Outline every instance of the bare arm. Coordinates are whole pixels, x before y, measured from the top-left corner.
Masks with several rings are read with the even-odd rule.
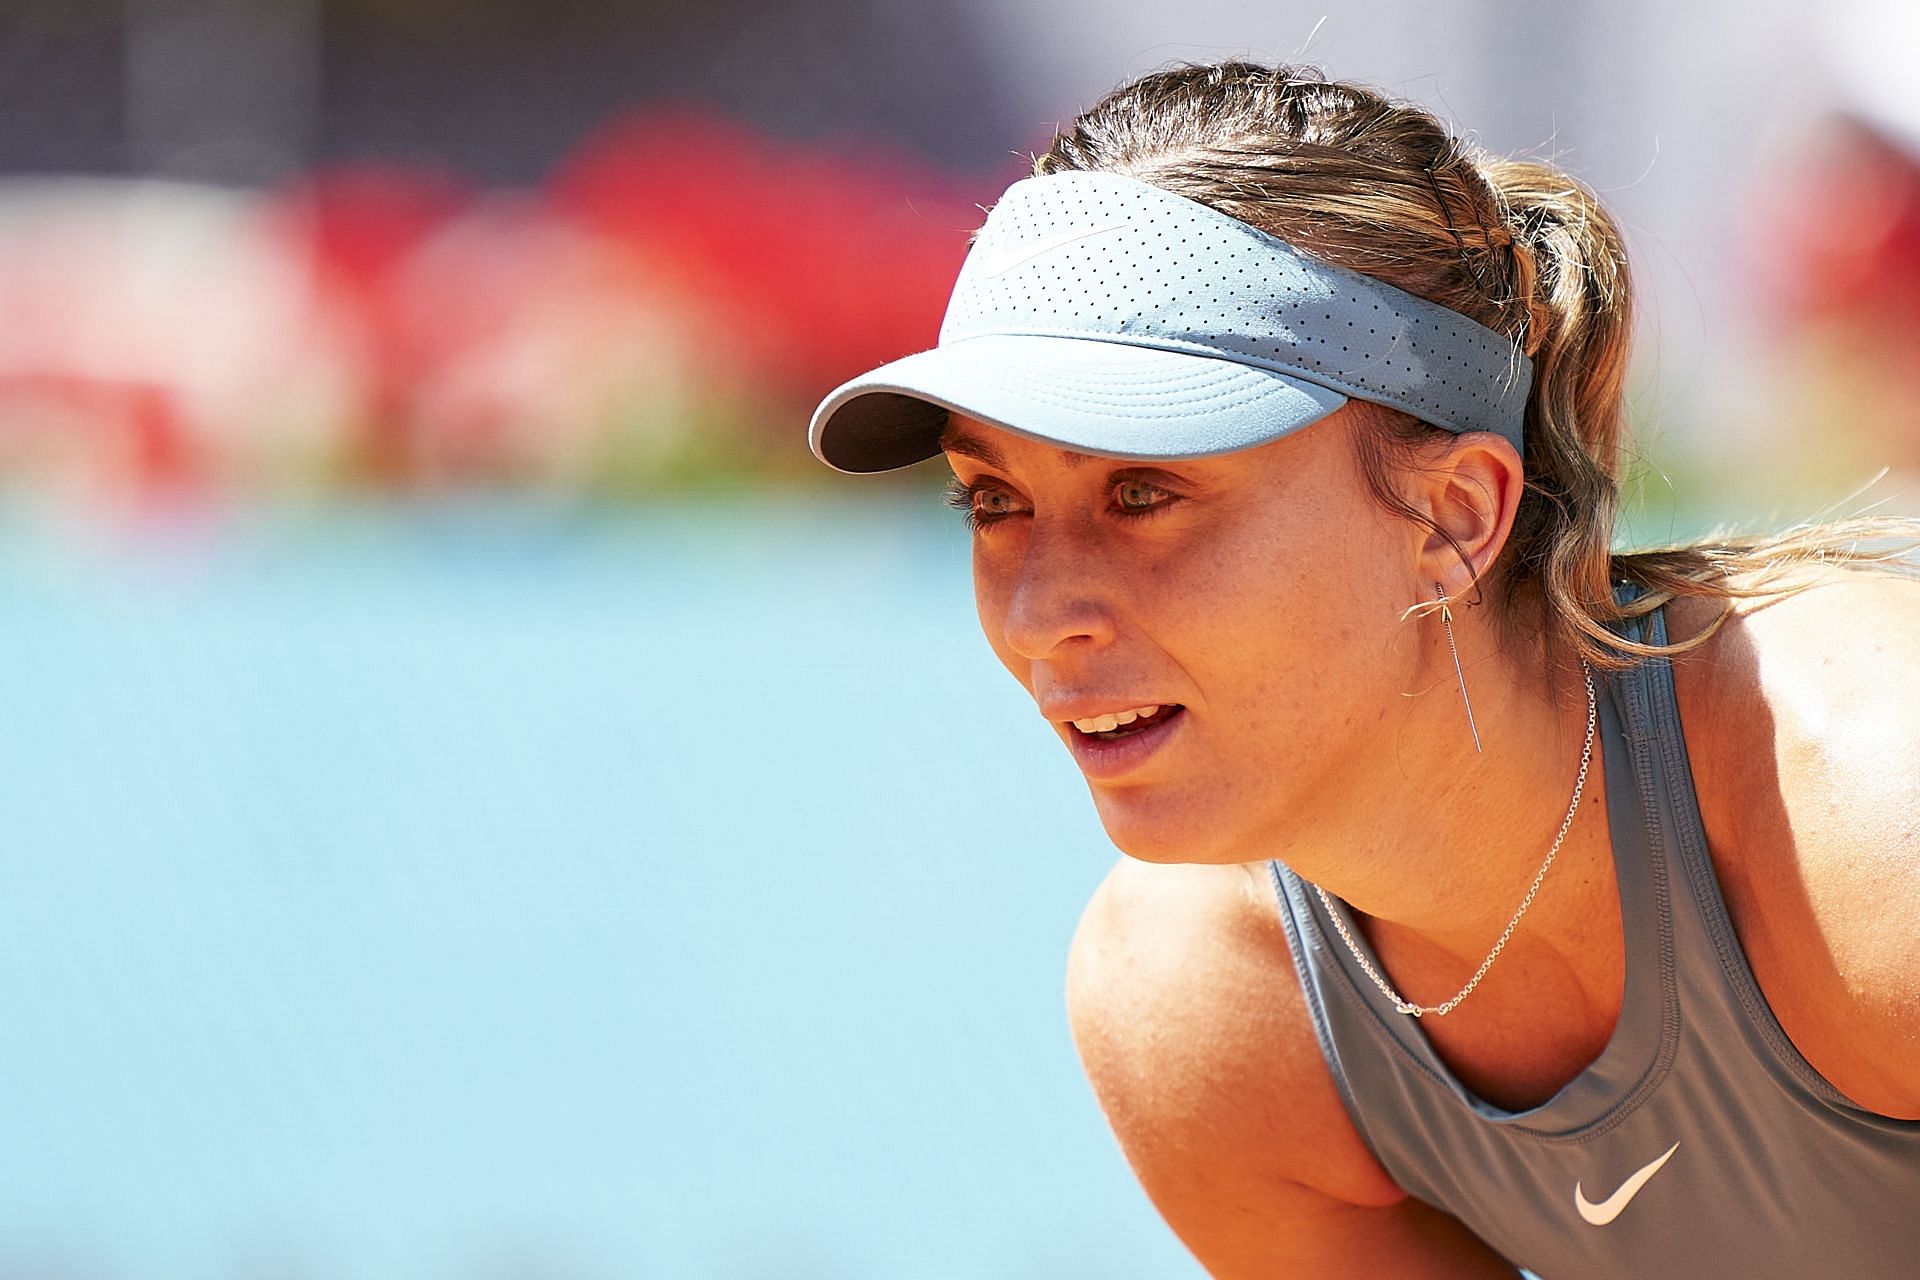
[[[1149,1194],[1164,1218],[1215,1280],[1274,1280],[1281,1277],[1387,1276],[1409,1280],[1484,1280],[1491,1277],[1514,1280],[1518,1273],[1454,1218],[1410,1197],[1386,1208],[1352,1205],[1296,1184],[1260,1186],[1255,1202],[1236,1204],[1222,1200],[1201,1202],[1196,1196],[1163,1186],[1160,1195]],[[1195,1179],[1189,1188],[1206,1185]]]
[[[1389,1179],[1351,1126],[1323,1062],[1273,909],[1241,867],[1155,866],[1123,858],[1091,900],[1073,942],[1068,967],[1068,1011],[1077,1049],[1100,1104],[1131,1167],[1162,1217],[1216,1280],[1273,1280],[1277,1277],[1347,1275],[1424,1278],[1514,1277],[1517,1271],[1454,1219],[1406,1195]]]

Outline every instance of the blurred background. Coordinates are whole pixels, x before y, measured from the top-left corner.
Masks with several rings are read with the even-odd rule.
[[[960,519],[939,505],[940,464],[859,480],[818,467],[803,445],[811,406],[842,379],[931,342],[969,230],[1055,129],[1113,85],[1169,62],[1233,55],[1306,59],[1430,105],[1489,148],[1552,157],[1599,189],[1626,223],[1643,299],[1632,407],[1639,446],[1623,544],[1841,513],[1920,510],[1920,85],[1909,69],[1920,23],[1892,1],[1657,3],[974,0],[0,0],[0,630],[12,660],[0,678],[0,790],[12,818],[0,862],[0,1278],[1195,1277],[1199,1272],[1135,1187],[1077,1070],[1059,991],[1078,911],[1113,859],[1070,762],[976,633]]]

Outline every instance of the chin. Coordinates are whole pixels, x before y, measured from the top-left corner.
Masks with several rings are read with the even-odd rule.
[[[1204,815],[1193,812],[1191,806],[1147,806],[1117,793],[1105,794],[1094,791],[1094,803],[1108,838],[1118,850],[1139,861],[1162,864],[1229,863],[1246,861],[1224,826],[1206,821]]]

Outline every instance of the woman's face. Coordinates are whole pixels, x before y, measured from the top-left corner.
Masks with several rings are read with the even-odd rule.
[[[1367,492],[1348,435],[1355,425],[1352,406],[1269,444],[1218,457],[1150,463],[1080,455],[955,414],[941,440],[974,519],[973,571],[980,622],[992,647],[1080,763],[1108,834],[1123,852],[1154,861],[1237,862],[1268,856],[1315,806],[1341,803],[1344,783],[1384,744],[1406,701],[1416,657],[1402,611],[1422,598],[1411,581],[1419,530],[1382,510]],[[1100,738],[1098,716],[1159,707]]]

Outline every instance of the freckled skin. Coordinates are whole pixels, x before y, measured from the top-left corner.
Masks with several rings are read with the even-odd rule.
[[[1366,486],[1350,433],[1371,426],[1356,403],[1274,442],[1214,457],[1158,463],[1086,457],[956,413],[941,440],[958,479],[974,490],[973,572],[980,623],[995,654],[1043,710],[1068,700],[1114,709],[1153,702],[1187,707],[1160,749],[1128,773],[1087,783],[1104,828],[1119,850],[1143,862],[1244,864],[1277,857],[1372,918],[1370,937],[1411,998],[1430,1004],[1451,995],[1486,953],[1566,813],[1585,733],[1585,689],[1548,686],[1544,648],[1508,639],[1473,581],[1489,576],[1513,524],[1524,473],[1511,444],[1489,432],[1444,437],[1394,478],[1399,496],[1453,539],[1381,506]],[[1577,983],[1604,1007],[1619,945],[1602,777],[1595,773],[1558,858],[1559,890],[1536,905],[1508,949],[1517,961],[1535,948],[1558,970],[1569,952],[1582,958]],[[1452,625],[1486,751],[1474,750],[1445,633],[1436,618],[1402,615],[1432,597],[1435,580],[1461,601]],[[1065,746],[1076,731],[1054,723]]]
[[[1399,615],[1432,591],[1415,580],[1425,531],[1383,511],[1366,492],[1346,433],[1353,425],[1345,409],[1311,427],[1262,446],[1212,458],[1146,463],[1104,458],[1075,467],[1059,448],[957,415],[951,429],[991,443],[1007,465],[998,469],[956,451],[947,455],[961,481],[988,488],[975,505],[983,524],[973,543],[974,582],[981,625],[998,658],[1038,703],[1083,694],[1117,705],[1178,702],[1188,708],[1174,739],[1135,772],[1090,786],[1100,817],[1118,848],[1145,861],[1224,862],[1257,858],[1303,828],[1311,811],[1363,798],[1357,775],[1380,772],[1412,702],[1402,694],[1431,683],[1414,622]],[[1152,467],[1152,481],[1119,481],[1128,492],[1116,502],[1115,470]],[[1156,508],[1143,519],[1121,513],[1127,506]],[[1056,723],[1063,742],[1075,731]]]

